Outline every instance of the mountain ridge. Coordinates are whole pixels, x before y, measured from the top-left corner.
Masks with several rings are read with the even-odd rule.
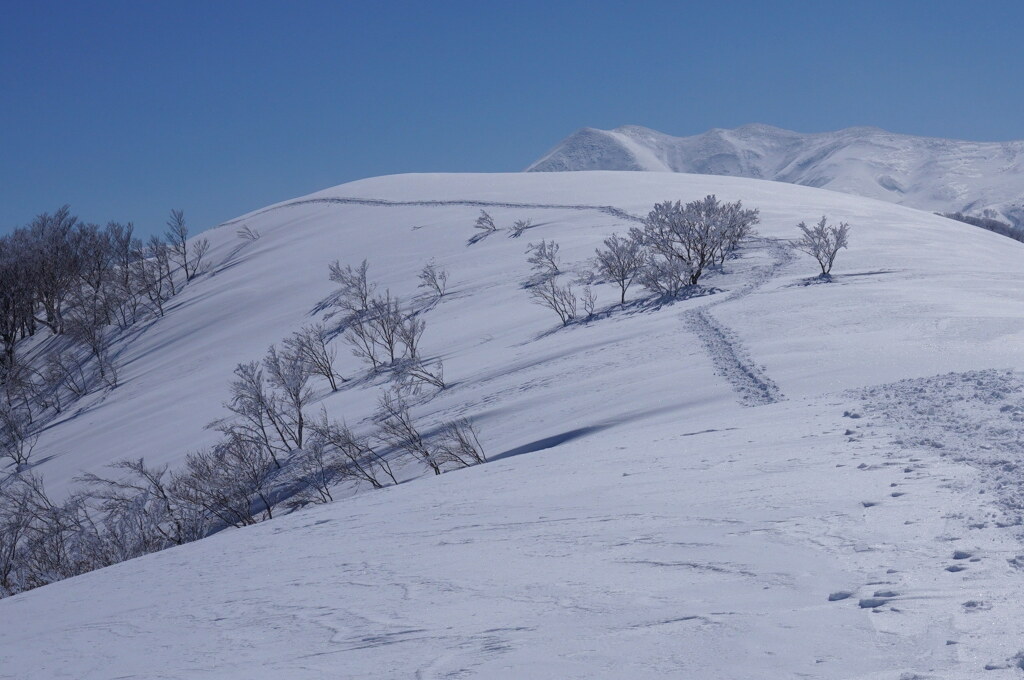
[[[535,172],[590,170],[615,170],[694,173],[766,179],[850,193],[935,212],[965,214],[1001,220],[1018,229],[1024,228],[1024,141],[978,142],[892,133],[876,127],[852,127],[830,132],[802,133],[755,122],[732,129],[714,128],[696,136],[677,137],[638,125],[626,125],[610,130],[584,127],[568,137],[524,171]]]

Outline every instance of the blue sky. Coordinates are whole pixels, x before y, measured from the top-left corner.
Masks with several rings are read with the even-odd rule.
[[[267,204],[363,177],[417,171],[519,171],[579,127],[639,124],[680,136],[758,121],[808,133],[868,124],[903,133],[980,140],[1024,139],[1024,2],[572,2],[470,2],[435,0],[431,2],[137,2],[2,0],[0,10],[0,233],[67,202],[82,219],[132,221],[143,234],[160,230],[170,208],[183,208],[194,232]]]

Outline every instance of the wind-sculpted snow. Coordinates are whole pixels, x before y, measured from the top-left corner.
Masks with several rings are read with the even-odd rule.
[[[894,444],[903,449],[940,455],[980,468],[986,488],[1000,500],[1005,516],[1000,523],[1015,526],[1024,524],[1024,374],[1008,370],[988,370],[946,374],[933,377],[903,381],[862,390],[866,414],[875,416],[894,431]]]

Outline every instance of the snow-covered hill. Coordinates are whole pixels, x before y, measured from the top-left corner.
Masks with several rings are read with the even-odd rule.
[[[692,137],[675,137],[638,126],[625,126],[613,130],[583,129],[574,133],[526,170],[531,171],[618,170],[696,173],[761,178],[829,189],[893,202],[925,210],[945,213],[960,212],[998,219],[1024,229],[1024,141],[998,142],[975,142],[900,135],[869,127],[850,128],[834,132],[803,134],[757,123],[730,130],[716,129]]]
[[[416,294],[417,272],[431,258],[451,273],[450,293],[425,313],[424,354],[444,358],[448,389],[417,402],[414,415],[426,426],[458,415],[475,417],[491,463],[348,498],[0,600],[0,678],[201,678],[442,677],[931,678],[1019,677],[1024,599],[1020,537],[1024,376],[1014,372],[1024,361],[1024,244],[917,210],[837,192],[753,179],[666,173],[590,172],[489,175],[407,175],[363,180],[272,206],[209,232],[211,268],[120,349],[121,385],[54,424],[40,436],[37,470],[54,490],[68,490],[73,476],[129,455],[174,465],[214,436],[202,426],[221,415],[233,367],[322,314],[328,262],[369,260],[371,277],[404,298]],[[699,198],[710,192],[761,210],[760,237],[706,281],[710,294],[666,305],[616,307],[612,285],[597,285],[599,318],[562,329],[553,313],[528,301],[525,245],[543,238],[558,240],[566,267],[580,269],[606,235],[625,231],[658,200]],[[815,262],[786,248],[797,223],[824,215],[852,224],[851,247],[838,258],[833,284],[815,284]],[[315,408],[364,427],[386,379],[357,379],[335,394],[321,388]],[[469,245],[481,207],[502,226],[527,217],[535,225],[518,239],[502,231]],[[358,361],[342,352],[344,374],[361,376]],[[254,243],[235,236],[244,224],[262,235]]]

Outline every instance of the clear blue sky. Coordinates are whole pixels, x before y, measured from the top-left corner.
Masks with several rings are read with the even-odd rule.
[[[904,133],[978,140],[1024,139],[1024,1],[899,2],[608,2],[542,1],[303,2],[0,0],[0,233],[69,202],[78,216],[94,222],[132,221],[145,233],[160,230],[170,208],[182,208],[195,232],[264,205],[355,179],[383,174],[422,171],[519,171],[577,128],[639,124],[680,136],[758,121],[808,133],[866,124]]]

